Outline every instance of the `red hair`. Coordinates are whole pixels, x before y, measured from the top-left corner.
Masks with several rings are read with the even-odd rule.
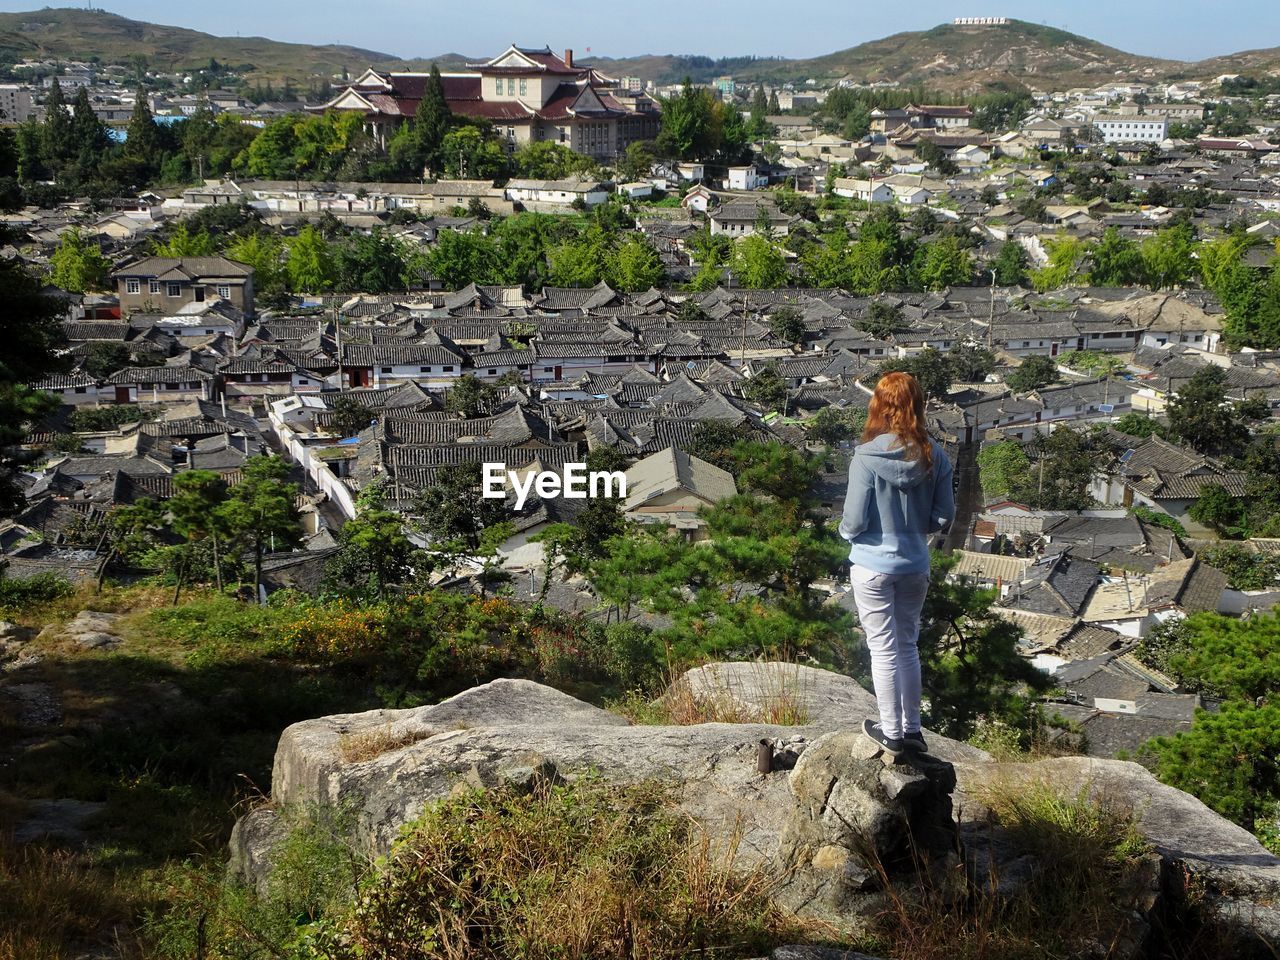
[[[907,456],[909,460],[923,459],[926,469],[932,469],[932,445],[925,427],[925,396],[917,380],[910,374],[903,372],[890,372],[879,379],[870,403],[867,421],[861,439],[864,443],[886,433],[892,433],[898,438],[899,444],[907,449]]]

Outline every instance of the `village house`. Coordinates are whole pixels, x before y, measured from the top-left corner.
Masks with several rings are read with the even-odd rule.
[[[488,121],[510,150],[531,142],[554,142],[607,163],[621,156],[631,143],[656,138],[661,117],[656,101],[646,94],[628,91],[590,66],[576,63],[571,49],[558,56],[549,49],[512,47],[490,60],[466,65],[466,70],[441,74],[446,99],[453,116]],[[397,127],[414,116],[430,74],[377,70],[371,68],[329,101],[314,110],[358,110],[365,118],[366,126],[384,149]]]
[[[254,301],[253,268],[221,256],[176,258],[148,257],[118,267],[110,276],[116,283],[122,314],[126,315],[135,312],[154,312],[175,313],[187,304],[202,304],[208,301],[224,300],[241,313],[252,316],[255,311]]]
[[[686,536],[699,539],[705,536],[705,521],[696,515],[701,507],[710,506],[738,494],[733,474],[674,447],[670,447],[639,461],[626,471],[627,494],[623,509],[628,518],[643,523],[662,523],[684,532]]]

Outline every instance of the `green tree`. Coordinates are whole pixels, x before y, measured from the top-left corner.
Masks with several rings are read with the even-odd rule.
[[[682,160],[709,159],[721,148],[721,138],[719,105],[708,88],[694,87],[687,77],[680,92],[672,97],[661,100],[662,120],[661,131],[656,141],[658,152],[665,157]]]
[[[1089,272],[1089,283],[1098,286],[1129,286],[1141,282],[1145,274],[1143,260],[1137,244],[1133,241],[1123,237],[1115,227],[1108,227],[1097,245],[1092,248],[1089,254],[1091,264]]]
[[[71,132],[77,156],[77,166],[82,177],[90,176],[95,172],[99,162],[108,149],[109,140],[105,127],[94,112],[89,98],[88,89],[82,86],[77,91],[72,111]]]
[[[1189,381],[1175,393],[1167,409],[1169,433],[1177,441],[1188,444],[1199,452],[1215,456],[1240,454],[1244,449],[1249,437],[1249,429],[1225,397],[1226,375],[1222,368],[1210,364],[1197,371]]]
[[[861,408],[853,407],[842,409],[829,406],[823,408],[806,422],[805,427],[809,437],[830,447],[842,443],[854,441],[860,435],[865,425],[867,411]]]
[[[66,164],[74,159],[78,152],[72,125],[72,117],[65,100],[60,84],[54,77],[45,103],[45,117],[41,131],[41,148],[44,165],[51,171],[59,174]]]
[[[505,500],[481,497],[481,467],[477,461],[440,468],[432,485],[423,489],[415,500],[414,513],[419,518],[417,527],[432,540],[432,551],[446,557],[474,556],[483,547],[486,530],[500,529],[509,519],[510,513]]]
[[[1229,539],[1247,539],[1250,535],[1247,519],[1247,507],[1244,499],[1231,495],[1221,484],[1211,483],[1201,487],[1198,499],[1189,507],[1188,514],[1191,519],[1218,532],[1220,536]]]
[[[550,281],[557,286],[584,287],[597,285],[604,277],[610,251],[609,241],[600,226],[593,223],[578,237],[564,240],[549,250],[547,254]]]
[[[374,412],[351,396],[338,396],[330,406],[332,431],[338,436],[346,438],[355,436],[370,426],[371,421],[375,416]]]
[[[307,224],[300,229],[297,236],[288,241],[285,268],[289,289],[300,292],[318,292],[332,288],[338,277],[338,267],[331,244],[315,226]]]
[[[128,366],[132,357],[127,346],[121,342],[100,342],[94,344],[86,351],[82,364],[84,370],[92,376],[99,378],[105,378]],[[118,408],[101,408],[105,409],[120,409]]]
[[[335,260],[337,284],[341,289],[373,293],[386,293],[406,289],[406,253],[402,245],[382,228],[375,228],[370,233],[353,235],[338,246]]]
[[[50,256],[51,282],[66,291],[77,293],[105,289],[108,275],[111,269],[111,262],[102,254],[98,244],[85,238],[77,227],[71,227],[61,235],[58,249]]]
[[[783,305],[772,312],[768,318],[770,330],[779,339],[788,344],[798,344],[803,342],[806,332],[803,316],[795,306]]]
[[[653,141],[636,141],[629,144],[619,165],[619,174],[627,181],[635,181],[647,178],[650,174],[656,159]]]
[[[149,108],[145,93],[140,86],[135,93],[135,105],[127,128],[124,149],[125,156],[141,166],[146,177],[158,169],[161,150],[161,140],[160,133]]]
[[[493,238],[478,230],[464,232],[443,230],[438,233],[436,242],[428,254],[428,270],[448,288],[460,289],[471,283],[493,283],[505,278],[503,268],[505,262]]]
[[[606,278],[611,288],[626,292],[640,292],[659,285],[663,282],[665,272],[661,259],[650,243],[641,234],[631,233],[608,255],[606,263]]]
[[[296,116],[288,115],[269,121],[235,159],[235,167],[252,176],[273,179],[291,179],[300,174],[294,156],[297,143]]]
[[[745,382],[742,388],[743,396],[767,411],[781,411],[786,401],[786,386],[773,364],[769,364]]]
[[[203,228],[193,234],[185,223],[178,223],[170,231],[166,240],[155,239],[151,240],[151,250],[154,256],[177,258],[187,257],[208,256],[214,254],[214,246],[212,238],[208,231]]]
[[[226,256],[232,260],[250,266],[254,271],[254,290],[261,294],[283,289],[286,281],[286,273],[284,263],[284,243],[278,235],[262,232],[256,232],[234,239],[226,248]]]
[[[865,316],[855,319],[854,324],[858,329],[875,338],[883,340],[902,328],[904,321],[900,304],[882,300],[876,300],[871,303]]]
[[[1032,460],[1027,472],[1013,479],[1012,499],[1038,509],[1053,510],[1084,510],[1095,504],[1088,491],[1095,469],[1098,442],[1091,435],[1069,428],[1061,427],[1046,434],[1037,434],[1028,446]]]
[[[969,343],[962,343],[946,354],[947,362],[951,369],[954,381],[971,383],[984,381],[986,376],[994,372],[997,365],[995,356],[991,351]]]
[[[1027,279],[1026,262],[1026,254],[1021,245],[1014,240],[1006,240],[1002,245],[996,259],[992,262],[992,266],[995,271],[995,283],[1001,286],[1017,286],[1026,283]]]
[[[429,175],[444,168],[444,142],[454,118],[445,96],[442,79],[437,66],[433,63],[412,123],[403,125],[404,137],[397,136],[391,147],[394,159],[412,175],[419,175],[425,170]]]
[[[44,294],[41,282],[27,273],[16,258],[0,259],[0,342],[5,345],[0,354],[0,516],[17,512],[26,501],[19,480],[22,469],[35,455],[21,447],[31,426],[55,410],[59,404],[53,395],[32,389],[27,385],[68,369],[64,333],[61,322],[67,308],[62,299]]]
[[[1027,475],[1030,469],[1030,461],[1018,441],[1006,440],[993,444],[983,446],[978,455],[979,477],[984,495],[988,500],[1011,496],[1019,480]]]
[[[232,487],[226,501],[217,510],[217,520],[250,554],[253,559],[255,598],[262,596],[262,567],[264,557],[268,551],[291,547],[299,541],[301,534],[300,517],[295,502],[298,492],[297,485],[288,481],[289,467],[280,457],[272,455],[259,455],[247,459],[242,466],[240,482]]]
[[[1026,393],[1054,383],[1060,379],[1056,363],[1052,358],[1041,355],[1026,357],[1019,366],[1005,376],[1005,382],[1010,389],[1018,393]]]
[[[741,286],[756,289],[775,288],[785,286],[788,278],[785,256],[779,248],[764,236],[752,235],[739,240],[734,244],[732,260],[732,273]]]
[[[1034,288],[1041,293],[1067,285],[1075,276],[1088,250],[1087,244],[1079,238],[1060,235],[1054,239],[1045,241],[1045,245],[1048,249],[1048,265],[1031,272],[1031,278]]]
[[[1195,243],[1192,229],[1187,224],[1163,228],[1141,243],[1140,252],[1145,277],[1152,288],[1157,289],[1186,285],[1196,273]]]
[[[445,406],[447,410],[467,419],[471,419],[489,415],[497,398],[497,390],[491,385],[485,383],[472,374],[465,374],[448,390],[445,400]]]
[[[441,148],[441,162],[445,177],[484,180],[492,180],[502,175],[507,167],[506,154],[499,142],[474,125],[466,125],[451,130],[444,138]]]
[[[1198,708],[1190,730],[1173,736],[1159,737],[1149,742],[1142,752],[1153,756],[1157,778],[1198,798],[1214,811],[1249,829],[1260,830],[1264,815],[1273,815],[1280,789],[1280,705],[1273,698],[1260,704],[1237,700],[1227,701],[1215,714]]]
[[[1035,695],[1052,687],[1050,676],[1035,668],[1020,650],[1022,637],[1020,627],[994,613],[995,591],[978,587],[963,577],[952,581],[945,576],[959,558],[933,554],[931,583],[922,612],[919,640],[922,682],[926,703],[924,722],[946,736],[964,740],[973,734],[980,719],[1008,722],[1028,742],[1035,724]]]
[[[928,347],[913,356],[902,358],[892,358],[881,363],[877,371],[870,379],[876,381],[887,373],[896,372],[907,372],[916,378],[927,397],[937,399],[945,399],[949,393],[953,378],[953,370],[944,354],[932,347]]]
[[[223,477],[214,471],[195,469],[178,473],[173,480],[174,494],[167,503],[173,530],[189,542],[208,540],[211,547],[216,583],[219,590],[223,589],[223,553],[230,530],[226,522],[225,512],[220,512],[228,498],[228,487]]]
[[[1164,426],[1158,421],[1144,414],[1132,410],[1118,419],[1114,424],[1114,429],[1120,432],[1134,436],[1145,438],[1155,435],[1164,438],[1166,431]]]
[[[325,587],[367,601],[384,599],[391,588],[403,584],[413,576],[416,568],[422,568],[426,558],[414,545],[405,532],[402,515],[386,508],[382,482],[373,482],[361,491],[356,516],[345,523],[338,536],[339,548],[327,561],[325,569]]]
[[[919,284],[926,290],[942,290],[951,286],[968,285],[972,279],[973,268],[970,254],[955,237],[945,237],[922,245],[923,256],[918,269]]]
[[[593,158],[577,152],[562,144],[552,141],[532,141],[518,148],[512,155],[511,164],[516,177],[552,180],[568,179],[580,175],[592,175],[598,172],[598,165]]]

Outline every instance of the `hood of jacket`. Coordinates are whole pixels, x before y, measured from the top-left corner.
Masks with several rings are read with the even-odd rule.
[[[891,433],[885,433],[857,446],[854,456],[863,458],[865,465],[894,488],[904,490],[917,486],[931,475],[922,459],[906,459],[906,448],[900,446],[897,436]]]

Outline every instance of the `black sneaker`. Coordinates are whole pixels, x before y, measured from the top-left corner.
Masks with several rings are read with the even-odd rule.
[[[902,739],[888,737],[884,734],[880,722],[874,722],[869,718],[864,720],[862,727],[863,734],[875,743],[885,752],[895,757],[901,754],[904,749],[904,743]]]
[[[909,750],[913,750],[919,753],[927,753],[928,749],[921,730],[916,732],[904,733],[903,740],[905,747]]]

